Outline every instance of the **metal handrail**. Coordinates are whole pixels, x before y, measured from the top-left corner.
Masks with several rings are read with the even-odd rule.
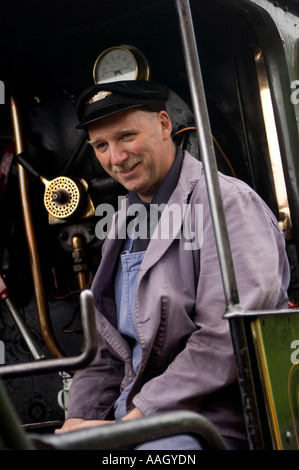
[[[32,434],[31,438],[37,449],[44,450],[122,450],[135,447],[140,443],[168,436],[184,433],[193,434],[205,442],[205,448],[216,450],[225,450],[226,446],[221,436],[214,426],[205,418],[198,413],[186,411],[177,411],[175,412],[163,413],[152,416],[145,417],[127,421],[120,421],[110,424],[98,426],[61,434],[48,434],[40,435]]]
[[[83,350],[81,354],[75,357],[69,357],[46,359],[42,359],[37,361],[0,366],[0,377],[7,377],[11,378],[20,377],[31,375],[47,373],[57,371],[66,371],[81,368],[90,363],[96,354],[98,342],[96,324],[95,325],[94,298],[92,292],[87,289],[81,292],[80,296],[81,318],[84,342],[83,346]]]
[[[243,317],[247,319],[251,318],[260,317],[270,316],[285,315],[294,315],[299,314],[299,308],[288,308],[290,309],[270,310],[272,309],[266,310],[251,310],[243,312],[228,312],[223,315],[223,318],[229,320]]]

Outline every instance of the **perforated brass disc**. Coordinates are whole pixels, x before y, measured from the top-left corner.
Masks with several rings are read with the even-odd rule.
[[[67,218],[74,214],[78,208],[80,201],[80,191],[76,183],[71,179],[67,177],[58,177],[51,181],[45,183],[46,187],[44,195],[44,202],[46,210],[54,217],[59,218]],[[53,195],[60,191],[67,195],[66,201],[62,203],[58,201],[54,200]]]

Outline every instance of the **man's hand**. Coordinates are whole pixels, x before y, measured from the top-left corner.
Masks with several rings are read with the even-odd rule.
[[[61,434],[67,432],[78,430],[90,427],[96,426],[100,426],[110,424],[116,421],[102,420],[87,420],[79,418],[71,418],[66,420],[64,424],[61,429],[55,430],[55,434]],[[142,412],[138,408],[134,408],[133,410],[121,419],[124,421],[139,418],[144,416]]]
[[[121,419],[124,421],[139,418],[144,416],[144,415],[137,407],[135,408],[125,416]]]
[[[90,427],[104,425],[109,424],[114,422],[115,421],[93,420],[88,420],[77,418],[71,418],[67,420],[66,420],[62,428],[58,429],[55,430],[55,434],[59,434],[63,433],[82,429]]]

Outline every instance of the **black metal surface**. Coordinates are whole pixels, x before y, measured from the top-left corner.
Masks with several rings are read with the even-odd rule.
[[[16,413],[8,396],[1,380],[0,381],[0,450],[8,449],[29,450],[33,450],[35,446],[25,432],[21,427],[19,419]]]

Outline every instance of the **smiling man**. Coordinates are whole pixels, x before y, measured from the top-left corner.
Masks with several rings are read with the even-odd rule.
[[[95,302],[99,344],[97,355],[89,366],[75,374],[71,388],[67,419],[60,432],[107,424],[119,419],[128,420],[172,410],[192,410],[200,413],[211,421],[222,435],[229,449],[246,449],[247,443],[235,361],[228,322],[221,318],[226,308],[202,163],[175,146],[171,138],[172,127],[166,108],[167,88],[155,83],[130,81],[93,86],[81,95],[78,104],[79,127],[86,129],[98,160],[109,175],[128,189],[128,197],[114,219],[112,229],[117,236],[123,225],[132,227],[127,237],[107,237],[103,246],[101,262],[92,286]],[[239,180],[219,174],[219,177],[241,303],[245,310],[285,308],[287,304],[287,290],[289,282],[289,267],[286,255],[284,237],[272,212],[251,188]],[[202,246],[187,250],[183,231],[184,211],[178,211],[174,221],[176,229],[173,237],[136,237],[132,207],[143,207],[149,234],[153,234],[151,208],[163,205],[167,207],[189,208],[190,224],[202,231]],[[205,448],[202,442],[189,435],[178,435],[141,444],[138,449],[192,450]],[[169,211],[165,210],[155,220],[157,232],[169,215]],[[203,209],[202,227],[195,223],[199,206]]]
[[[152,198],[163,179],[174,162],[176,152],[174,144],[170,138],[172,127],[168,114],[163,110],[157,113],[142,109],[137,109],[133,111],[129,109],[107,117],[101,125],[96,121],[90,124],[88,129],[90,138],[90,143],[94,148],[96,156],[107,173],[130,191],[134,191],[144,202],[151,202]]]

